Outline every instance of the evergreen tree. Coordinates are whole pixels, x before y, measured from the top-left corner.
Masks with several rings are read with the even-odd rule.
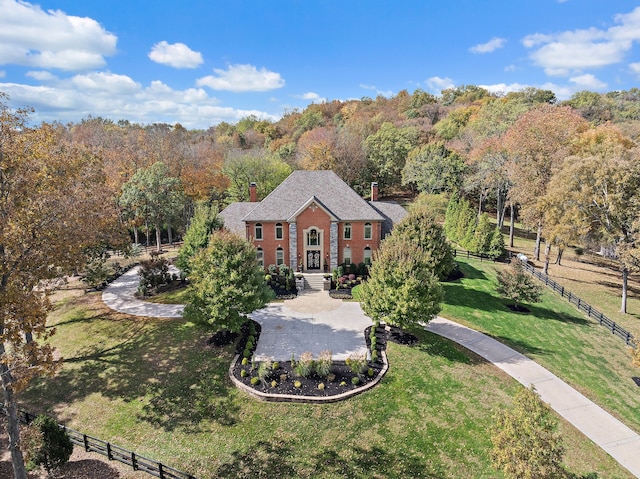
[[[453,269],[455,265],[455,261],[450,247],[442,228],[437,222],[433,213],[428,207],[422,205],[413,208],[408,216],[401,222],[395,226],[391,236],[404,239],[420,248],[426,254],[425,259],[427,267],[441,280],[445,279]]]
[[[178,255],[176,263],[178,267],[185,275],[189,274],[191,268],[190,263],[191,259],[202,249],[206,248],[209,242],[209,238],[212,232],[222,227],[222,222],[218,215],[217,207],[201,204],[196,207],[193,217],[184,237],[183,245]]]
[[[479,254],[489,255],[489,251],[495,228],[493,227],[487,214],[483,213],[480,218],[474,232],[474,237],[471,251],[475,252]]]
[[[489,257],[493,259],[497,259],[502,257],[506,254],[506,250],[504,238],[501,231],[499,227],[496,227],[493,232],[490,243],[488,253]]]
[[[73,450],[73,445],[66,431],[61,428],[53,418],[44,415],[40,415],[33,421],[29,427],[30,431],[25,441],[25,455],[28,463],[34,466],[43,466],[49,475],[52,471],[57,469],[68,462]]]

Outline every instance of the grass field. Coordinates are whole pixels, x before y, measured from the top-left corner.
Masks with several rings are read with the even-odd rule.
[[[61,303],[49,322],[59,331],[52,339],[66,360],[56,377],[37,380],[22,396],[22,407],[33,412],[53,411],[60,420],[73,427],[201,477],[386,478],[489,478],[502,477],[489,465],[489,432],[494,414],[508,406],[519,385],[503,373],[445,339],[423,332],[419,346],[410,347],[391,344],[388,351],[391,368],[379,386],[360,396],[339,403],[324,405],[262,403],[233,388],[226,374],[232,357],[232,348],[212,349],[205,344],[210,332],[183,320],[144,320],[107,311],[98,294],[81,295]],[[627,478],[631,477],[598,448],[564,422],[561,427],[568,448],[567,462],[574,473],[597,473],[599,478]],[[581,331],[588,328],[577,320],[566,324]],[[469,264],[469,272],[478,275],[487,274]],[[125,477],[146,477],[137,472]],[[546,355],[541,347],[535,354]],[[446,307],[465,308],[464,304]]]
[[[640,370],[631,366],[629,352],[624,342],[596,323],[589,320],[573,306],[549,290],[545,290],[541,303],[528,306],[532,313],[513,313],[495,291],[496,282],[496,269],[504,267],[502,264],[468,259],[457,259],[466,277],[445,285],[445,302],[441,315],[484,332],[520,351],[550,370],[598,404],[609,411],[636,431],[640,430],[640,412],[638,405],[639,390],[633,378],[640,375]]]

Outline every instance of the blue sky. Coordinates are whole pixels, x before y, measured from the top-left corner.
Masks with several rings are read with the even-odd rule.
[[[553,90],[561,100],[582,89],[601,92],[637,87],[640,79],[640,3],[627,0],[261,0],[43,0],[39,2],[0,0],[0,91],[10,94],[10,106],[33,106],[36,110],[35,121],[78,121],[91,115],[142,123],[177,122],[189,128],[205,128],[223,121],[234,122],[250,114],[275,120],[288,110],[302,109],[312,102],[395,95],[399,90],[420,88],[435,94],[448,87],[472,83],[496,92],[510,92],[529,86]]]

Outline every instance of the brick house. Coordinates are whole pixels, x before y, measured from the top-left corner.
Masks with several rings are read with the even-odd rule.
[[[363,199],[332,171],[316,171],[296,170],[264,199],[258,201],[255,182],[250,185],[250,201],[231,204],[220,213],[226,228],[246,238],[256,246],[258,259],[263,266],[285,264],[296,270],[311,272],[331,271],[341,263],[370,263],[374,252],[379,246],[381,241],[406,214],[406,209],[394,202],[378,201],[378,183],[371,183],[371,202]]]

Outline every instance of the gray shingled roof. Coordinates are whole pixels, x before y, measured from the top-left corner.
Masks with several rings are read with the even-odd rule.
[[[360,196],[332,171],[316,171],[296,170],[288,177],[253,209],[247,212],[244,221],[286,221],[305,203],[314,196],[335,216],[342,221],[353,221],[362,220],[381,221],[386,218]]]
[[[252,202],[237,202],[231,204],[218,214],[223,218],[225,227],[230,231],[239,235],[244,238],[246,235],[246,226],[242,218],[258,205],[258,203]]]
[[[390,233],[394,225],[400,222],[408,213],[404,207],[395,202],[376,201],[368,203],[377,210],[385,219],[382,225],[382,236],[383,238]]]

